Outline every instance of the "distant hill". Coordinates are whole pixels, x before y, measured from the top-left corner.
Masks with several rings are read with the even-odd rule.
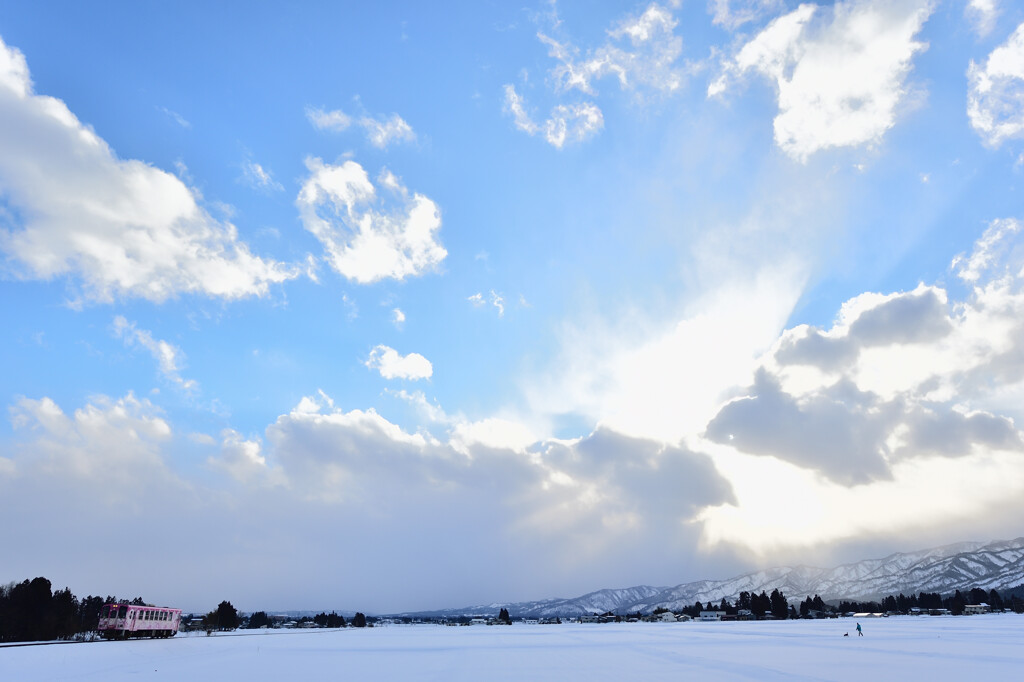
[[[950,593],[975,588],[1006,590],[1024,583],[1024,536],[1010,541],[995,541],[987,544],[966,542],[909,553],[896,553],[880,559],[865,560],[828,569],[801,566],[766,569],[725,580],[706,580],[665,587],[640,586],[621,589],[605,589],[569,599],[550,599],[532,602],[500,603],[398,615],[426,617],[455,617],[463,615],[494,615],[503,607],[514,617],[573,617],[590,613],[648,613],[660,607],[677,611],[698,601],[718,603],[723,597],[734,602],[742,591],[757,593],[779,589],[792,601],[818,594],[825,600],[876,600],[890,594],[928,592]]]

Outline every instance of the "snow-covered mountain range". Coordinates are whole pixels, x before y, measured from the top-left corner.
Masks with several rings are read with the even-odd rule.
[[[798,566],[767,569],[724,580],[705,580],[668,587],[639,586],[622,589],[605,589],[569,599],[550,599],[531,602],[499,603],[405,615],[431,616],[436,617],[481,614],[494,615],[503,607],[514,617],[573,617],[590,613],[648,613],[659,607],[677,611],[698,601],[718,603],[723,597],[734,602],[741,591],[760,593],[779,589],[793,602],[818,594],[826,601],[843,599],[860,600],[878,599],[890,594],[928,592],[948,593],[975,588],[1004,590],[1024,583],[1024,536],[1010,541],[996,541],[985,544],[968,542],[908,553],[896,553],[881,559],[864,560],[827,569]]]

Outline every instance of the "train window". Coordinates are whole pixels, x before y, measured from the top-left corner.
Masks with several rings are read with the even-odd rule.
[[[117,617],[124,618],[125,618],[127,614],[127,607],[125,606],[121,606],[119,612],[119,616]]]

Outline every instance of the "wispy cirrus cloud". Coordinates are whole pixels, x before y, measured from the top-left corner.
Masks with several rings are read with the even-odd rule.
[[[505,301],[503,296],[497,293],[492,289],[489,293],[489,297],[485,297],[484,293],[478,292],[466,298],[474,307],[479,308],[489,304],[496,309],[498,313],[498,317],[503,317],[505,310]]]
[[[196,380],[184,379],[181,375],[181,370],[184,359],[184,355],[180,349],[166,341],[154,338],[150,331],[138,328],[136,324],[119,315],[113,319],[113,328],[115,335],[122,339],[127,347],[140,346],[149,352],[157,362],[161,374],[168,380],[183,390],[188,391],[194,390],[197,386]]]
[[[535,123],[525,109],[525,104],[522,98],[516,91],[513,85],[509,84],[505,86],[505,111],[512,115],[517,128],[532,136],[542,132],[546,141],[557,149],[562,149],[566,144],[581,143],[594,136],[604,127],[603,114],[597,106],[587,102],[571,105],[557,105],[551,110],[549,118],[542,123]]]
[[[171,119],[181,127],[185,129],[190,129],[192,124],[177,112],[162,106],[155,106],[156,109]]]
[[[964,14],[971,23],[976,33],[980,37],[985,37],[995,28],[996,20],[1000,13],[1000,9],[998,0],[969,0],[964,10]]]
[[[335,132],[342,132],[354,125],[362,129],[368,142],[380,149],[386,149],[394,143],[409,143],[417,141],[416,134],[410,125],[396,113],[378,118],[367,115],[354,118],[340,110],[329,110],[309,107],[305,110],[307,118],[313,126],[319,130]]]
[[[559,149],[570,143],[581,143],[594,136],[605,126],[601,108],[590,98],[597,98],[596,82],[612,77],[622,90],[640,98],[649,93],[672,93],[681,88],[688,70],[677,63],[682,53],[682,39],[674,34],[678,23],[672,11],[676,4],[651,3],[641,14],[625,17],[606,31],[607,40],[599,46],[583,51],[569,40],[559,39],[542,31],[537,32],[537,39],[548,48],[548,55],[558,63],[547,72],[554,95],[561,99],[575,91],[586,97],[572,101],[555,103],[544,121],[539,123],[528,111],[523,97],[512,84],[504,84],[503,110],[512,118],[516,128],[532,136],[542,133],[548,143]],[[553,30],[558,30],[562,23],[554,13],[548,20]]]
[[[265,192],[278,191],[283,191],[283,185],[274,178],[272,173],[261,165],[250,158],[246,158],[242,163],[242,179],[251,187],[256,190]]]
[[[713,16],[712,22],[730,31],[734,31],[744,25],[758,21],[785,8],[784,0],[708,0],[708,10]]]

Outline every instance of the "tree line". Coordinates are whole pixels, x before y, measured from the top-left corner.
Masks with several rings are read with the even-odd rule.
[[[966,605],[987,603],[992,610],[1009,609],[1016,613],[1024,613],[1024,599],[1020,595],[1023,591],[1023,585],[1006,591],[1002,594],[994,589],[988,591],[978,588],[974,588],[964,593],[959,590],[945,597],[938,593],[921,592],[917,595],[906,596],[902,594],[885,596],[881,601],[841,601],[835,609],[838,613],[859,612],[908,613],[914,608],[924,610],[945,609],[953,615],[963,615]]]
[[[738,615],[740,610],[746,610],[755,618],[785,619],[837,613],[866,612],[908,613],[912,609],[946,609],[954,615],[962,615],[967,604],[987,603],[994,610],[1009,609],[1017,613],[1024,613],[1024,584],[1001,592],[976,588],[963,593],[959,590],[949,595],[921,592],[917,595],[890,595],[879,601],[858,601],[844,600],[835,606],[824,603],[820,596],[808,597],[797,607],[790,605],[785,595],[778,589],[768,593],[741,592],[735,603],[723,598],[718,604],[697,602],[681,611],[695,619],[703,611],[722,611],[729,615]],[[67,588],[53,592],[51,581],[43,577],[0,586],[0,643],[70,639],[97,631],[101,607],[107,603],[147,605],[140,597],[125,599],[114,596],[89,596],[79,599]],[[272,619],[265,611],[257,611],[244,619],[228,601],[224,601],[203,617],[202,624],[208,631],[272,626]],[[299,620],[330,628],[373,626],[363,613],[356,613],[350,622],[334,611]],[[509,623],[508,611],[503,608],[499,619]]]
[[[50,581],[42,576],[29,580],[0,586],[0,642],[42,641],[73,638],[80,633],[96,632],[101,609],[104,604],[113,603],[145,605],[140,597],[128,600],[112,596],[89,596],[79,599],[67,588],[54,592]]]
[[[43,576],[21,582],[0,585],[0,643],[84,639],[97,632],[102,607],[106,604],[149,605],[140,597],[129,599],[109,595],[105,597],[90,595],[80,599],[67,588],[54,591],[51,582]],[[255,628],[272,624],[271,618],[262,610],[244,618],[229,601],[222,601],[217,608],[198,619],[202,628],[209,632],[235,629],[240,627]],[[322,627],[366,627],[370,624],[363,613],[356,613],[350,624],[340,614],[324,612],[311,618],[304,618],[299,621],[311,621]],[[183,623],[196,619],[192,616],[184,616]]]

